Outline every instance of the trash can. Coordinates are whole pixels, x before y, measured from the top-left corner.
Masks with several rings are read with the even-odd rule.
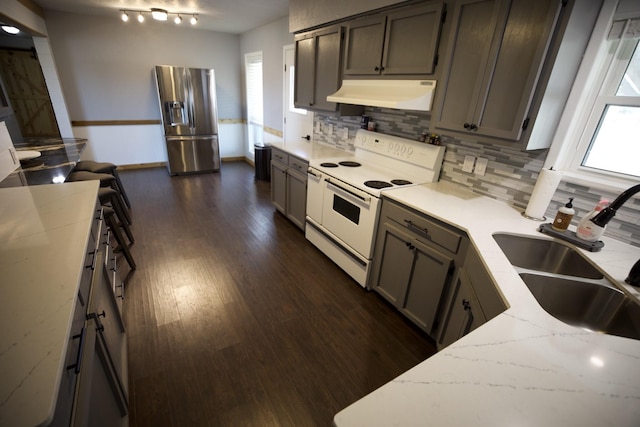
[[[259,145],[255,144],[254,147],[255,171],[255,179],[263,181],[270,181],[271,146],[267,145]]]

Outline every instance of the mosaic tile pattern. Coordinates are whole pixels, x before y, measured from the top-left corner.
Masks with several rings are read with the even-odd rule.
[[[547,150],[524,151],[516,144],[512,147],[482,143],[471,140],[461,140],[443,136],[442,143],[446,148],[443,166],[440,179],[469,188],[473,192],[503,201],[524,211],[527,205],[534,186],[547,154]],[[376,125],[376,130],[382,133],[418,140],[423,132],[428,132],[430,114],[411,111],[366,107],[365,112]],[[355,133],[360,127],[361,116],[347,116],[341,117],[336,114],[314,113],[314,140],[333,145],[344,150],[353,151]],[[573,222],[574,226],[603,196],[613,202],[618,194],[605,194],[600,190],[574,184],[562,182],[555,194],[546,213],[547,218],[552,219],[560,206],[566,203],[569,197],[574,197],[575,216]],[[636,197],[628,201],[618,212],[605,231],[605,235],[640,247],[640,198]],[[488,162],[485,176],[480,176],[463,172],[462,167],[466,155],[487,158]],[[348,128],[350,137],[346,140],[338,136],[340,128]]]

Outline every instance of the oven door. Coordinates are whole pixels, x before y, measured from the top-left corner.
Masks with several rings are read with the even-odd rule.
[[[376,224],[379,199],[337,180],[327,177],[323,180],[325,184],[323,203],[322,226],[366,259],[372,259],[372,245]]]

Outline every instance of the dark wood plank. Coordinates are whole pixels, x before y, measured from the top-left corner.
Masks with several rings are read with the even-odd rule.
[[[132,203],[133,231],[137,241],[130,248],[139,268],[131,273],[124,262],[118,262],[126,276],[125,321],[127,325],[129,349],[130,426],[180,426],[184,425],[241,426],[329,426],[335,413],[435,353],[434,343],[374,293],[365,291],[304,238],[304,233],[272,208],[269,182],[255,181],[252,167],[244,163],[224,163],[220,174],[169,177],[165,169],[124,170],[120,174]]]

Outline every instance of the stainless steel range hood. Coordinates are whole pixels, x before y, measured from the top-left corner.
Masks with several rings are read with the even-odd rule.
[[[338,103],[422,111],[430,111],[436,85],[436,80],[343,80],[342,87],[335,93],[327,97],[327,101]]]

